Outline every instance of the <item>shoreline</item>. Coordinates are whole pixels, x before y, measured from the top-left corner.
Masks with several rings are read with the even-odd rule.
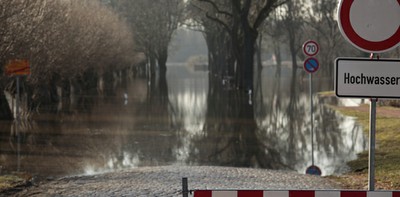
[[[400,190],[400,112],[400,108],[388,106],[385,101],[378,103],[376,110],[376,137],[375,170],[375,186],[376,190]],[[337,176],[330,176],[331,180],[338,181],[345,189],[357,189],[368,190],[368,150],[367,150],[359,154],[357,159],[347,163],[351,170],[350,172]],[[369,136],[369,104],[363,104],[359,106],[346,107],[328,106],[339,113],[356,118],[359,125],[361,125],[366,136]],[[332,95],[324,94],[324,96],[335,96],[334,93]]]

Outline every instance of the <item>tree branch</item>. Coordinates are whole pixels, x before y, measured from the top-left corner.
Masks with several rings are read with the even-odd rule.
[[[229,33],[231,31],[230,27],[224,22],[218,18],[216,17],[211,16],[209,13],[202,8],[197,5],[193,4],[191,4],[195,7],[203,11],[204,12],[205,12],[207,18],[223,26],[225,30],[226,29]],[[203,1],[207,1],[205,0],[200,0]]]
[[[215,9],[217,13],[227,15],[225,16],[233,17],[232,13],[227,12],[219,9],[218,5],[214,2],[210,0],[199,0],[197,1],[207,3],[209,4]]]
[[[288,2],[290,0],[284,0],[280,2],[277,2],[280,0],[268,0],[266,5],[262,8],[253,25],[254,30],[255,29],[259,29],[258,28],[268,16],[269,15],[271,11],[284,4]]]

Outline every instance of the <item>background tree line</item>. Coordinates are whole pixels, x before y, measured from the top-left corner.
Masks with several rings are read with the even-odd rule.
[[[321,47],[318,56],[322,69],[316,74],[333,78],[333,64],[336,57],[345,56],[366,57],[370,55],[353,48],[341,35],[337,22],[337,10],[339,1],[311,0],[222,0],[191,0],[188,13],[191,19],[190,24],[196,29],[203,32],[209,51],[209,63],[211,76],[219,76],[223,78],[227,76],[233,77],[238,88],[252,89],[254,81],[252,75],[258,72],[256,65],[261,65],[260,50],[264,49],[269,54],[273,54],[276,58],[279,67],[285,54],[294,68],[303,67],[298,63],[305,59],[302,49],[302,44],[306,41],[311,39],[317,41]],[[400,51],[398,47],[397,49],[382,55],[386,57],[399,57]]]
[[[58,1],[40,0],[9,0],[0,2],[0,60],[0,78],[1,118],[11,118],[3,93],[4,89],[14,94],[15,90],[14,78],[4,75],[4,66],[9,59],[29,59],[31,66],[31,75],[24,77],[23,90],[30,110],[41,104],[52,103],[60,99],[69,97],[72,90],[76,93],[89,92],[95,92],[103,90],[107,84],[111,84],[115,74],[125,73],[135,65],[141,59],[137,54],[134,43],[134,38],[131,30],[124,19],[98,1],[88,0],[79,1],[69,0]],[[57,86],[62,88],[62,95],[57,94]],[[108,79],[108,83],[101,83],[101,79]]]
[[[24,80],[23,89],[27,99],[28,110],[34,109],[41,104],[52,103],[63,98],[68,99],[71,93],[101,92],[112,84],[115,78],[126,76],[129,71],[137,71],[148,75],[151,92],[158,92],[165,97],[166,93],[159,90],[165,89],[166,79],[167,61],[170,43],[174,32],[181,25],[202,31],[207,44],[210,76],[210,81],[230,79],[236,88],[252,93],[254,84],[254,73],[260,73],[262,63],[261,50],[267,48],[276,58],[276,63],[280,67],[283,53],[289,54],[293,68],[299,67],[298,62],[304,59],[301,48],[305,40],[312,39],[320,43],[321,49],[318,57],[323,68],[316,74],[333,77],[333,60],[339,56],[367,56],[349,45],[341,36],[336,21],[337,1],[313,0],[144,0],[84,0],[80,1],[68,0],[10,0],[0,2],[0,70],[0,89],[15,93],[14,79],[4,75],[4,66],[9,59],[30,59],[32,74]],[[0,91],[1,106],[0,117],[10,117],[10,112],[7,108],[3,91]],[[398,49],[384,55],[392,57],[399,57],[400,51]],[[157,71],[160,80],[155,82]],[[63,91],[57,94],[57,87]],[[144,61],[140,66],[134,66]]]

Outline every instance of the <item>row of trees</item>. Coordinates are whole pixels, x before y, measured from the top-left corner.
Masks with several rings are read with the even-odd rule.
[[[5,65],[9,59],[29,59],[31,66],[31,75],[27,77],[24,84],[26,96],[30,108],[43,103],[50,103],[58,100],[57,86],[63,88],[63,97],[68,97],[71,91],[71,87],[77,91],[85,91],[102,88],[98,85],[102,78],[113,78],[114,72],[126,71],[140,60],[134,47],[134,37],[130,28],[125,21],[114,12],[99,2],[90,0],[77,1],[71,0],[56,1],[40,0],[31,1],[27,0],[9,0],[0,2],[0,60],[0,65]],[[15,91],[15,86],[13,78],[4,75],[3,66],[0,67],[0,95],[2,104],[6,103],[4,99],[3,90]],[[11,118],[4,105],[0,110],[3,118]]]
[[[137,56],[139,51],[146,55],[141,58],[147,58],[148,69],[144,69],[153,81],[158,67],[160,79],[158,86],[166,83],[165,79],[168,50],[173,33],[184,21],[188,27],[194,25],[198,30],[203,32],[208,47],[210,76],[233,77],[236,87],[252,92],[255,72],[254,57],[261,47],[262,43],[257,41],[267,41],[269,47],[276,56],[279,65],[282,51],[289,51],[293,67],[297,68],[298,58],[302,59],[301,45],[305,40],[312,39],[319,41],[322,49],[318,58],[326,68],[319,74],[332,75],[334,58],[343,54],[359,56],[360,52],[356,51],[345,42],[339,32],[335,17],[338,2],[321,0],[151,0],[84,0],[80,1],[68,0],[59,1],[39,0],[35,1],[25,0],[8,0],[0,3],[0,43],[0,64],[4,65],[9,59],[30,59],[33,73],[27,79],[25,85],[33,88],[25,88],[32,106],[57,100],[56,85],[63,88],[64,97],[68,97],[71,85],[77,91],[85,91],[98,88],[100,79],[112,80],[114,73],[127,70],[142,59]],[[15,86],[9,78],[4,75],[0,67],[0,89],[15,90]],[[0,99],[4,99],[4,95],[0,94]],[[109,81],[103,84],[113,84]],[[393,53],[399,53],[399,49]]]
[[[288,51],[294,69],[299,66],[297,62],[305,59],[302,49],[302,44],[307,40],[316,40],[320,46],[320,51],[318,55],[318,59],[321,65],[321,69],[316,74],[331,78],[333,83],[334,71],[334,60],[338,57],[369,57],[369,55],[356,49],[347,42],[341,34],[337,22],[337,17],[338,1],[312,0],[293,0],[286,3],[278,9],[277,8],[267,21],[263,32],[268,43],[268,48],[273,50],[269,50],[276,55],[277,63],[279,66],[281,63],[281,51]],[[383,54],[384,57],[396,58],[400,57],[400,48],[397,48],[396,50]]]
[[[336,57],[345,56],[365,56],[369,55],[355,49],[343,38],[339,30],[336,17],[338,2],[321,0],[228,0],[191,0],[188,12],[191,19],[188,23],[197,25],[197,29],[203,32],[209,51],[210,70],[214,75],[223,76],[231,76],[235,78],[237,88],[252,89],[255,53],[260,51],[261,45],[276,56],[278,66],[282,59],[282,53],[286,53],[292,61],[293,68],[298,68],[298,62],[305,58],[302,52],[302,45],[306,40],[313,39],[319,43],[321,49],[318,57],[324,68],[317,74],[333,77],[333,62]],[[390,57],[399,57],[400,50],[398,49],[384,55]],[[257,39],[265,43],[257,43]]]
[[[263,29],[269,47],[276,56],[278,66],[280,66],[282,58],[280,53],[287,50],[291,60],[293,68],[299,67],[298,61],[304,59],[304,56],[301,49],[304,42],[310,39],[316,40],[320,45],[321,50],[318,56],[321,64],[325,67],[320,73],[326,76],[332,76],[333,72],[333,63],[335,58],[345,54],[348,56],[357,55],[358,51],[354,50],[343,38],[340,33],[336,20],[337,1],[310,0],[297,0],[293,1],[289,1],[279,9],[276,9],[269,19],[266,22],[266,28]]]
[[[112,7],[125,18],[130,26],[135,38],[137,45],[137,49],[145,53],[149,67],[149,72],[150,76],[154,76],[156,73],[156,68],[158,67],[160,72],[160,76],[164,76],[167,70],[166,65],[169,47],[173,34],[178,27],[178,26],[184,19],[185,4],[183,0],[151,0],[153,1],[145,0],[110,0],[108,4]]]

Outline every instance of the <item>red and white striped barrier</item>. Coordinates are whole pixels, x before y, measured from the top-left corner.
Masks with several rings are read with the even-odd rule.
[[[400,191],[327,191],[309,190],[275,191],[251,190],[227,191],[197,190],[193,192],[193,197],[400,197]]]

